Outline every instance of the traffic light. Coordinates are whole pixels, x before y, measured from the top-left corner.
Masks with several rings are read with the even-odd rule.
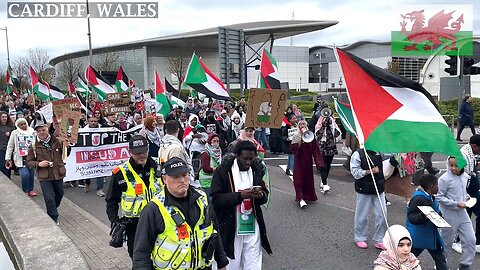
[[[476,67],[472,65],[474,65],[474,59],[470,58],[464,58],[463,65],[463,75],[475,75],[480,74],[480,67]]]
[[[444,69],[444,71],[452,76],[456,76],[457,75],[458,57],[456,56],[447,56],[450,58],[444,61],[449,67]]]

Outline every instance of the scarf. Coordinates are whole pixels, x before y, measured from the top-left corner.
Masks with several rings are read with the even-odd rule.
[[[412,241],[410,234],[406,228],[400,225],[392,225],[389,229],[391,236],[388,232],[384,235],[383,239],[383,243],[387,250],[381,252],[378,257],[374,262],[374,265],[379,265],[392,270],[412,270],[419,266],[419,261],[411,252],[405,261],[398,263],[396,255],[398,244],[402,238],[407,238]]]
[[[51,151],[52,149],[50,143],[51,139],[51,135],[49,134],[48,133],[48,137],[44,139],[42,139],[37,136],[37,141],[41,143],[46,149],[47,147],[47,150]]]
[[[209,154],[210,158],[214,159],[216,163],[220,164],[221,163],[222,155],[222,151],[220,147],[212,147],[208,142],[205,146],[206,152]]]
[[[232,167],[232,172],[233,180],[235,188],[235,192],[238,192],[239,183],[241,182],[240,172],[237,161],[237,158],[235,158]],[[251,168],[247,171],[249,179],[250,185],[250,187],[253,186],[253,173]]]
[[[154,127],[154,131],[151,131],[147,128],[145,128],[146,134],[149,140],[150,141],[158,146],[160,146],[160,137],[157,129],[155,128]]]
[[[35,132],[33,128],[28,126],[28,125],[27,121],[23,118],[20,118],[15,121],[15,123],[16,129],[18,133],[18,134],[23,135],[33,135]],[[27,123],[27,130],[24,130],[19,127],[20,122],[21,123],[23,122]]]
[[[232,129],[234,132],[237,138],[240,136],[241,131],[243,127],[243,122],[242,124],[241,118],[239,124],[235,124],[235,123],[233,120],[231,123]]]
[[[417,266],[419,266],[419,261],[411,252],[410,254],[406,261],[402,262],[400,266],[398,264],[395,258],[393,258],[389,255],[387,251],[382,251],[374,262],[374,265],[379,265],[392,270],[412,270],[416,269]]]

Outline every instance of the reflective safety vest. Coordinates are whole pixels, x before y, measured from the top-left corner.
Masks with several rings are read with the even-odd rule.
[[[150,169],[149,185],[148,189],[140,176],[134,171],[129,161],[127,162],[119,167],[118,167],[122,173],[127,185],[127,190],[122,193],[121,202],[122,213],[122,217],[133,218],[138,217],[143,209],[147,204],[155,195],[159,193],[163,186],[163,182],[155,177],[155,169],[153,168]]]
[[[202,188],[210,188],[211,186],[211,182],[213,177],[213,173],[205,173],[203,169],[202,168],[199,172],[199,181]],[[210,164],[211,168],[217,168],[219,165],[219,163],[215,161],[211,156],[210,158]]]
[[[206,195],[203,191],[197,190],[201,196],[197,199],[197,203],[200,209],[200,217],[193,229],[188,225],[182,212],[176,206],[165,206],[165,192],[163,189],[152,201],[156,203],[163,218],[165,226],[164,231],[157,236],[151,256],[152,261],[155,269],[200,269],[211,265],[212,261],[211,259],[207,261],[202,254],[203,249],[206,249],[205,242],[212,237],[212,233],[216,233],[210,218],[205,216],[208,215],[208,200]],[[180,215],[183,219],[183,223],[177,226],[173,218],[174,215]]]

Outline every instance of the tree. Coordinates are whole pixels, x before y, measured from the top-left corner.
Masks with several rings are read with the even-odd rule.
[[[52,79],[48,74],[46,70],[51,67],[49,63],[49,55],[47,51],[42,49],[34,48],[36,49],[29,49],[26,57],[21,57],[15,61],[13,67],[16,71],[18,77],[23,79],[25,75],[29,76],[29,70],[31,66],[36,72],[38,76],[42,79],[50,83]]]
[[[73,84],[77,81],[78,75],[78,74],[82,74],[82,72],[84,69],[81,63],[78,59],[69,59],[58,64],[57,69],[58,67],[57,75],[58,73],[57,82],[57,83],[61,85],[61,86],[65,86],[66,90],[68,88],[67,86],[68,82],[73,83]]]
[[[176,49],[174,56],[171,56],[167,58],[168,64],[168,71],[175,75],[177,77],[178,81],[178,85],[177,87],[180,92],[181,88],[182,81],[186,73],[190,59],[189,56],[191,54],[191,50],[188,49],[184,47],[181,47]]]
[[[399,74],[401,70],[399,62],[396,60],[392,59],[387,62],[387,67],[386,69],[394,73]]]
[[[98,55],[95,56],[94,64],[94,68],[98,71],[115,71],[118,69],[119,63],[118,65],[119,56],[117,52],[109,52]]]

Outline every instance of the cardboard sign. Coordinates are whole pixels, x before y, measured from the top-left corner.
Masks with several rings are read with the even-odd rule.
[[[283,90],[252,89],[249,89],[249,97],[247,107],[247,111],[245,127],[258,127],[281,128],[288,94],[288,92]]]
[[[62,141],[67,141],[67,140],[71,143],[77,143],[78,136],[79,122],[81,117],[81,113],[77,111],[63,111],[62,118],[62,120],[60,124],[61,129],[59,139]]]
[[[113,93],[107,94],[107,99],[106,97],[107,105],[107,114],[112,113],[125,112],[129,112],[130,110],[130,93],[126,92],[121,92],[119,93]]]
[[[66,111],[75,111],[80,113],[81,111],[81,105],[78,99],[76,98],[64,98],[64,99],[52,101],[53,111],[56,117],[59,122],[61,121],[63,112]]]

